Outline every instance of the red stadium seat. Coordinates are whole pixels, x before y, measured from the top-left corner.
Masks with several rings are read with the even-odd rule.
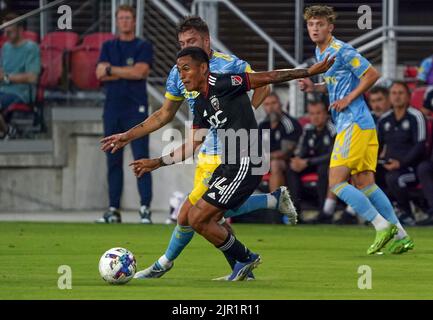
[[[405,78],[416,78],[418,73],[418,67],[416,66],[405,66],[404,75]]]
[[[4,114],[7,118],[7,115],[13,112],[33,112],[32,108],[28,105],[23,103],[14,103],[5,109]]]
[[[316,173],[309,173],[307,174],[306,174],[301,177],[301,181],[303,185],[310,185],[314,186],[317,185],[318,179],[318,174]]]
[[[411,98],[411,102],[410,102],[412,106],[418,109],[421,109],[423,106],[424,95],[426,90],[426,87],[418,87],[420,88],[416,88],[412,93]]]
[[[83,39],[83,43],[72,50],[71,59],[71,78],[73,82],[79,89],[88,90],[94,90],[99,88],[100,84],[96,77],[95,72],[96,67],[102,45],[105,41],[113,39],[115,36],[110,33],[95,33],[87,36]]]
[[[27,30],[23,32],[23,35],[24,39],[30,40],[36,43],[39,43],[39,35],[35,32]]]
[[[298,117],[298,121],[303,128],[305,125],[310,123],[310,120],[308,116],[303,116],[299,118]]]
[[[41,78],[41,85],[44,87],[55,87],[59,84],[63,71],[63,55],[65,51],[69,51],[76,46],[79,38],[78,34],[71,32],[53,32],[47,34],[42,40],[40,45],[41,53],[41,57],[43,72]]]
[[[3,35],[0,35],[0,49],[7,40]]]
[[[100,50],[104,42],[116,38],[114,37],[116,36],[111,33],[95,33],[87,35],[83,38],[83,42],[82,45],[85,46],[96,49]]]

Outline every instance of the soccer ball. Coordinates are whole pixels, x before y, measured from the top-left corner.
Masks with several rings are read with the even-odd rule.
[[[133,254],[129,250],[119,247],[110,249],[104,253],[100,259],[99,264],[99,271],[102,279],[111,284],[124,284],[130,281],[133,277],[136,272],[136,260]]]

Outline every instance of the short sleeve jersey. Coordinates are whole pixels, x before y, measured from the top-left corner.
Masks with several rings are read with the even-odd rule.
[[[336,101],[345,97],[359,85],[360,79],[371,66],[368,60],[361,55],[350,45],[333,37],[328,47],[322,52],[316,46],[316,57],[318,61],[323,61],[327,55],[336,56],[335,62],[331,67],[324,75],[324,79],[326,83],[329,95],[329,99],[331,104]],[[358,124],[361,129],[375,129],[375,124],[368,107],[362,95],[357,98],[345,109],[341,113],[331,109],[332,118],[338,134],[354,123]]]

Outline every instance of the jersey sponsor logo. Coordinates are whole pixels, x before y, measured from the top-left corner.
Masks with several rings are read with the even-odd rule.
[[[210,101],[212,106],[215,110],[219,110],[220,105],[219,102],[218,98],[214,95],[215,96],[210,97]]]
[[[220,110],[206,120],[210,123],[210,125],[216,128],[218,128],[224,124],[226,123],[227,119],[226,117],[222,119],[220,119],[220,116],[222,116],[222,110]]]
[[[236,76],[231,76],[231,80],[232,86],[238,86],[242,85],[243,80],[241,76],[235,75]]]
[[[410,129],[410,124],[409,120],[404,120],[402,123],[402,127],[405,131],[406,130]]]
[[[325,76],[324,79],[326,83],[327,84],[331,84],[336,85],[337,83],[337,78],[334,76]]]

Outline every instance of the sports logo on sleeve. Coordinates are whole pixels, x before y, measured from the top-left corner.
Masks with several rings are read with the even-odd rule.
[[[212,106],[215,110],[219,110],[220,105],[219,102],[218,98],[214,95],[211,98],[210,96],[210,101]]]
[[[242,85],[243,80],[241,76],[235,75],[233,76],[231,76],[231,80],[232,86],[238,86]]]

